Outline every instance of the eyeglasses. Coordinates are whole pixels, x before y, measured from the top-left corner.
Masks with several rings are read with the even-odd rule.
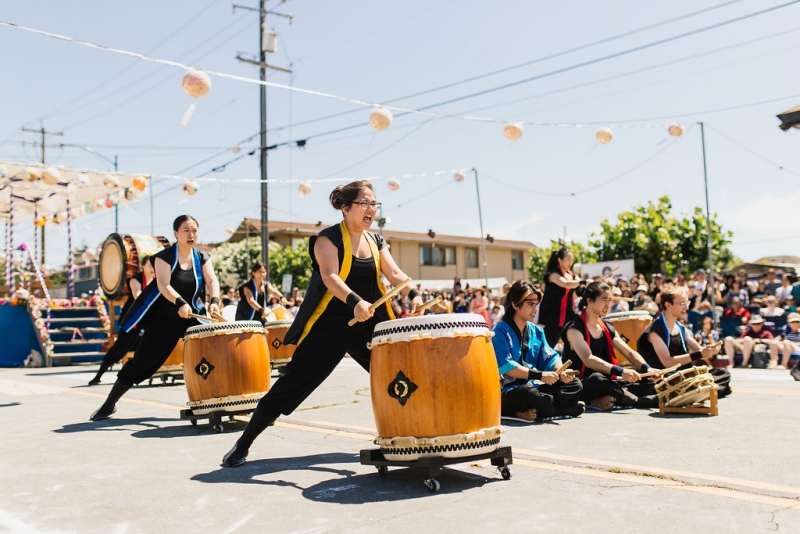
[[[377,202],[369,202],[365,201],[361,200],[363,201],[352,203],[360,206],[362,210],[367,210],[368,208],[377,209],[381,208],[382,204],[383,203]]]
[[[684,308],[688,308],[690,303],[688,302],[690,301],[684,301],[676,304]]]

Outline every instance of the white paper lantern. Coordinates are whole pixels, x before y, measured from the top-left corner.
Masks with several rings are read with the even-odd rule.
[[[596,136],[596,140],[601,144],[606,144],[612,141],[613,136],[613,132],[610,128],[606,127],[602,127],[597,130]]]
[[[375,108],[370,114],[369,119],[370,126],[379,131],[385,130],[391,125],[393,118],[391,111],[382,107]]]
[[[459,170],[454,174],[453,178],[456,182],[460,182],[464,181],[466,173],[467,172],[463,170]]]
[[[195,69],[192,69],[183,76],[182,85],[185,92],[192,98],[198,98],[207,94],[211,87],[211,80],[207,73],[203,71]]]
[[[668,127],[668,131],[669,135],[675,137],[679,137],[683,134],[684,130],[683,125],[678,122],[672,122]]]
[[[103,178],[103,183],[106,188],[110,190],[118,189],[119,185],[119,178],[113,175],[109,174]]]
[[[51,167],[46,167],[42,172],[42,180],[45,184],[50,185],[57,185],[61,180],[61,175],[59,170],[55,168]]]
[[[29,182],[33,182],[37,181],[40,177],[40,171],[33,167],[24,167],[20,173],[20,178],[25,181]]]
[[[400,181],[397,179],[392,179],[388,181],[388,188],[392,191],[397,191],[400,187]]]
[[[183,192],[188,195],[191,196],[195,195],[199,190],[199,186],[197,182],[193,180],[187,180],[183,185]]]
[[[227,228],[225,230],[226,234],[230,235],[234,234],[235,230],[231,227],[225,227]]]
[[[524,132],[523,124],[516,122],[509,122],[504,128],[503,133],[506,138],[511,141],[515,141],[521,138]]]
[[[308,181],[304,181],[299,185],[298,190],[301,197],[305,197],[311,194],[312,190],[312,185]]]
[[[75,187],[79,189],[83,189],[87,187],[91,184],[89,177],[83,173],[79,173],[72,182],[75,186]]]

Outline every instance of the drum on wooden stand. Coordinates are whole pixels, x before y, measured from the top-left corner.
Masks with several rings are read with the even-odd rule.
[[[296,349],[296,345],[286,345],[282,342],[292,323],[291,319],[281,321],[267,322],[264,326],[267,341],[269,348],[272,367],[278,367],[285,366],[291,359]]]
[[[670,374],[654,386],[660,400],[666,407],[677,407],[686,406],[709,399],[712,390],[717,388],[712,375],[708,371],[708,366],[696,366]]]
[[[270,356],[263,326],[258,321],[238,321],[195,326],[188,329],[184,338],[184,378],[189,399],[188,405],[194,415],[202,415],[214,412],[240,412],[254,409],[270,387]]]
[[[637,350],[638,340],[640,336],[652,322],[652,317],[648,312],[641,310],[636,311],[620,312],[607,314],[602,318],[612,323],[616,331],[623,337],[626,342],[633,350]]]
[[[483,454],[497,450],[503,429],[500,425],[501,401],[497,364],[491,340],[492,334],[482,316],[474,314],[444,314],[408,318],[383,322],[376,325],[372,338],[370,376],[372,404],[379,438],[375,440],[387,461],[411,461],[427,457],[443,457],[454,458]]]
[[[99,279],[100,285],[107,298],[114,299],[123,296],[127,290],[126,280],[140,272],[142,258],[156,253],[169,245],[169,240],[162,236],[155,236],[113,233],[107,237],[102,246],[99,258]]]

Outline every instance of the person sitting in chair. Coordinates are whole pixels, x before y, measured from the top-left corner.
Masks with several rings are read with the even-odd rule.
[[[757,344],[769,345],[774,339],[772,333],[763,328],[764,319],[760,315],[756,314],[750,320],[750,325],[742,333],[739,339],[735,339],[731,336],[726,337],[724,341],[725,353],[733,363],[735,351],[740,351],[743,357],[741,367],[747,367],[751,356]]]

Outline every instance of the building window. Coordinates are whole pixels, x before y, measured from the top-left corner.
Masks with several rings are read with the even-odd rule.
[[[511,251],[512,266],[512,270],[524,270],[523,252],[521,251]]]
[[[466,268],[478,268],[478,248],[465,248],[465,264]]]
[[[455,247],[450,247],[420,246],[420,265],[427,266],[436,266],[455,265]]]

